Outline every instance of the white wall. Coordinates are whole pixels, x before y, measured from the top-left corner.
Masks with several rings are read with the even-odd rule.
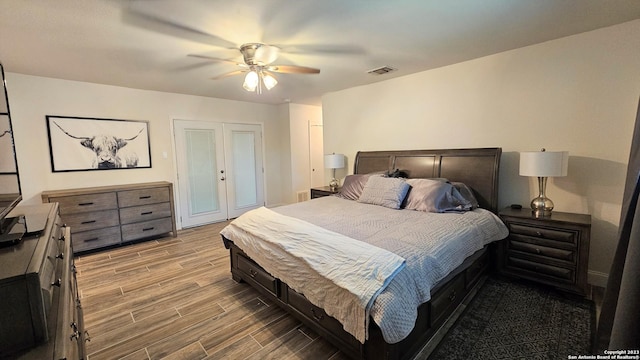
[[[283,138],[277,123],[277,106],[134,89],[8,73],[7,82],[23,196],[25,204],[40,202],[40,191],[47,190],[156,181],[176,181],[176,171],[171,124],[173,119],[196,120],[238,123],[258,123],[264,126],[266,205],[282,203],[282,194],[279,176],[281,164],[279,145],[284,141],[288,141],[288,137]],[[59,115],[138,120],[149,120],[152,168],[146,169],[52,173],[51,168],[45,115]]]
[[[569,173],[567,177],[550,179],[546,193],[555,203],[557,211],[592,214],[592,232],[589,268],[590,282],[604,286],[614,252],[627,164],[640,89],[640,19],[622,24],[387,81],[328,94],[323,97],[324,148],[346,154],[349,160],[344,173],[352,171],[354,154],[359,150],[381,150],[480,147],[503,147],[499,198],[502,206],[517,202],[526,206],[538,194],[534,180],[518,176],[519,151],[569,150]]]

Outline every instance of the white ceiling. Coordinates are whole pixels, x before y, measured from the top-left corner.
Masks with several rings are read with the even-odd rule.
[[[286,102],[320,105],[320,96],[326,93],[418,72],[640,18],[640,0],[354,0],[226,0],[0,0],[0,60],[8,72],[202,96],[276,104]],[[261,95],[246,92],[242,87],[243,75],[216,80],[210,78],[237,69],[233,63],[213,62],[186,56],[192,53],[242,62],[238,47],[247,42],[261,42],[279,46],[282,52],[274,64],[307,66],[321,69],[321,74],[277,74],[279,85]],[[391,66],[399,70],[385,75],[369,75],[367,71],[382,66]]]

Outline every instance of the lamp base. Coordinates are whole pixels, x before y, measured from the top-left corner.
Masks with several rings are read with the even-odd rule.
[[[552,211],[554,207],[553,202],[548,198],[544,196],[538,196],[531,201],[531,206],[532,212],[535,217],[546,217],[551,216]]]
[[[336,192],[338,188],[338,180],[335,178],[334,178],[330,181],[329,185],[331,193],[332,192]]]

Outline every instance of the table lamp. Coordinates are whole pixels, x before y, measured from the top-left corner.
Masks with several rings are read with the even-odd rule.
[[[558,177],[567,175],[568,163],[568,152],[564,151],[554,152],[547,152],[544,148],[537,152],[520,152],[520,159],[519,176],[534,176],[538,178],[539,195],[531,201],[531,207],[532,211],[536,217],[550,216],[555,204],[545,194],[546,189],[547,177]]]
[[[324,156],[324,160],[325,168],[333,169],[333,177],[329,184],[330,190],[333,192],[337,191],[338,187],[338,182],[335,176],[335,170],[344,167],[344,154],[338,154],[332,153],[334,154],[329,154]]]

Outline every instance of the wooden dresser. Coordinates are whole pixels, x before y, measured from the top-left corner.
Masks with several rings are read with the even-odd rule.
[[[586,294],[588,289],[587,276],[590,242],[591,220],[590,215],[559,212],[554,211],[551,216],[538,218],[533,216],[530,209],[514,209],[509,208],[502,210],[499,214],[509,229],[510,234],[503,244],[501,271],[505,274],[528,279],[582,295]]]
[[[57,203],[31,206],[20,206],[13,210],[12,216],[25,215],[28,227],[32,215],[44,218],[44,229],[36,233],[25,235],[19,243],[0,248],[0,327],[0,358],[34,359],[83,359],[85,355],[85,335],[82,310],[77,287],[70,229],[63,226],[59,216]]]
[[[173,236],[177,236],[174,207],[173,186],[171,182],[152,182],[133,184],[48,191],[42,193],[42,202],[59,202],[61,219],[72,229],[74,252],[82,252],[142,239],[171,232]]]

